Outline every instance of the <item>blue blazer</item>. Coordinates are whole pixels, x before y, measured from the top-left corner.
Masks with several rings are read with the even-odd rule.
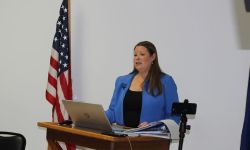
[[[173,79],[170,75],[165,74],[161,78],[161,82],[163,86],[163,91],[161,95],[157,96],[153,96],[145,90],[142,91],[142,107],[140,119],[140,123],[145,122],[150,122],[162,120],[167,119],[171,119],[175,121],[178,125],[180,118],[176,116],[172,116],[171,113],[172,103],[174,102],[178,102],[178,98],[177,89],[176,85]],[[105,111],[106,115],[108,118],[111,124],[116,123],[120,125],[124,125],[123,114],[123,101],[126,93],[129,88],[133,78],[136,75],[133,73],[123,76],[121,76],[116,79],[114,92],[111,101],[110,105],[107,111]],[[143,84],[145,85],[143,89],[146,89],[147,84]]]

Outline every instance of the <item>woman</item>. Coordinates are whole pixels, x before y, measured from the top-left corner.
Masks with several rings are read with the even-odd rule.
[[[152,43],[147,41],[144,41],[137,44],[134,48],[134,69],[129,75],[121,76],[116,79],[115,88],[111,102],[106,114],[111,124],[112,123],[116,123],[120,125],[124,125],[130,127],[140,127],[144,126],[150,122],[158,121],[165,119],[173,119],[177,123],[179,123],[179,117],[171,116],[171,110],[173,102],[178,102],[178,97],[176,84],[171,76],[166,74],[161,71],[158,61],[157,52],[155,47]]]

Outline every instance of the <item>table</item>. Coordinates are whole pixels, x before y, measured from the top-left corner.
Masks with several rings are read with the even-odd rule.
[[[122,150],[127,150],[131,149],[130,144],[131,144],[133,150],[169,150],[170,141],[171,140],[167,139],[152,137],[141,136],[133,137],[115,137],[101,134],[101,133],[92,132],[87,130],[73,128],[69,126],[61,126],[56,123],[52,122],[39,122],[36,124],[40,127],[46,128],[47,130],[46,136],[48,143],[48,150],[61,150],[61,148],[58,143],[57,141],[67,142],[68,143],[94,149],[115,150],[115,149]]]

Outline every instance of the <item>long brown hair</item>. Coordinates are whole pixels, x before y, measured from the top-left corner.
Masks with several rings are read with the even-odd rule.
[[[164,74],[161,70],[158,61],[158,57],[156,48],[153,43],[152,43],[148,41],[142,41],[135,45],[134,49],[134,51],[137,46],[141,46],[145,47],[152,57],[153,54],[155,54],[155,58],[151,65],[150,69],[147,75],[144,83],[148,83],[149,84],[145,87],[147,88],[146,90],[153,96],[157,96],[161,94],[163,89],[160,78]],[[138,73],[138,72],[134,67],[133,72],[134,73]]]

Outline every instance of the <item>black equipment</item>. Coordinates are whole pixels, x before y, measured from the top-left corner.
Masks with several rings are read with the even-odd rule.
[[[190,130],[191,126],[186,124],[187,122],[187,117],[186,115],[188,114],[195,115],[196,113],[197,104],[195,103],[188,103],[190,102],[186,99],[185,98],[184,103],[173,103],[172,108],[172,114],[175,115],[179,115],[181,116],[181,120],[179,128],[179,139],[180,137],[179,141],[179,145],[178,150],[182,150],[184,138],[185,137],[186,129]]]

